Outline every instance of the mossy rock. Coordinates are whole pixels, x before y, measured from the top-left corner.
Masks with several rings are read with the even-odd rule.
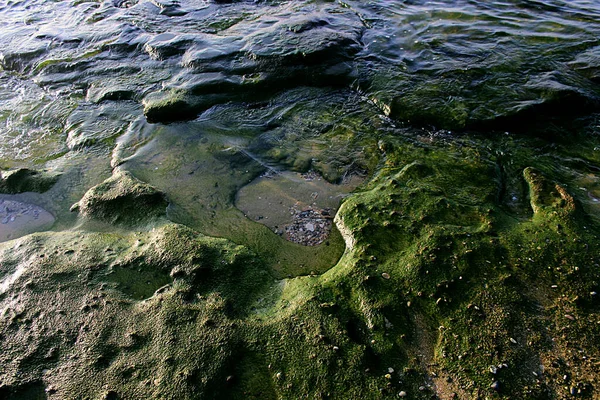
[[[25,168],[0,172],[0,193],[9,194],[14,194],[26,192],[34,192],[43,193],[49,190],[57,181],[60,175],[48,173],[44,171],[38,171]]]
[[[102,183],[90,189],[77,204],[73,206],[72,211],[78,210],[83,216],[111,223],[130,225],[138,225],[165,216],[168,202],[164,194],[158,191],[151,186],[135,178],[131,173],[124,171],[117,171],[113,176]]]
[[[249,251],[226,240],[207,237],[180,225],[168,224],[148,232],[126,233],[53,232],[27,236],[10,245],[0,244],[0,262],[10,282],[0,288],[0,301],[3,317],[0,321],[0,335],[6,343],[0,356],[0,397],[13,399],[138,398],[156,399],[173,398],[229,398],[222,393],[228,390],[227,378],[235,369],[244,328],[240,323],[256,296],[262,293],[271,280],[268,271]],[[22,308],[7,305],[13,295],[23,300]]]
[[[161,92],[151,94],[151,95],[144,99],[143,103],[144,107],[144,114],[149,122],[168,122],[186,120],[190,120],[196,117],[198,110],[192,97],[183,93]]]
[[[574,212],[576,209],[574,198],[568,193],[564,187],[556,183],[553,183],[544,177],[542,173],[534,168],[528,167],[523,171],[523,175],[529,187],[530,193],[530,203],[535,215],[545,211],[549,211],[560,212],[565,215]]]

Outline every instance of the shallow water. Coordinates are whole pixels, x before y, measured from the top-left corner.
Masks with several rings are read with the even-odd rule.
[[[0,0],[0,193],[0,229],[0,292],[3,350],[0,354],[0,398],[334,398],[461,397],[562,398],[581,388],[581,397],[593,396],[598,330],[593,322],[598,300],[598,225],[600,221],[600,1],[532,0],[297,0],[291,1],[147,0]],[[140,217],[133,223],[123,210]],[[26,173],[5,173],[22,167]],[[32,181],[15,182],[16,175]]]
[[[42,208],[36,205],[25,203],[11,199],[6,196],[0,196],[0,242],[14,239],[33,232],[46,230],[51,228],[55,220],[54,216]]]
[[[595,135],[600,99],[600,3],[585,1],[369,1],[236,2],[228,4],[200,1],[25,1],[0,1],[3,28],[0,39],[0,168],[48,167],[61,169],[65,176],[59,185],[66,190],[48,192],[44,199],[57,214],[61,229],[76,223],[66,210],[88,188],[108,177],[110,168],[118,165],[165,192],[171,202],[170,217],[207,233],[243,242],[249,234],[233,234],[231,226],[256,224],[243,221],[243,212],[252,220],[261,219],[275,234],[290,206],[272,210],[271,217],[255,210],[269,209],[268,202],[243,204],[244,194],[260,184],[244,186],[266,171],[302,173],[311,171],[336,184],[346,177],[372,173],[384,152],[376,147],[380,132],[426,127],[433,131],[476,130],[496,135],[517,130],[544,136],[553,124],[585,117],[588,131]],[[588,187],[586,206],[594,207],[598,197],[596,178],[573,172],[573,179]],[[296,197],[311,196],[311,188],[298,185]],[[347,193],[341,186],[332,192]]]

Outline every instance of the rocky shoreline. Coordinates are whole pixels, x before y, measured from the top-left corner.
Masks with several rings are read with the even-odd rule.
[[[600,323],[600,46],[600,9],[594,1],[549,1],[353,1],[54,1],[31,0],[0,5],[0,243],[0,399],[397,399],[594,399],[599,397]]]

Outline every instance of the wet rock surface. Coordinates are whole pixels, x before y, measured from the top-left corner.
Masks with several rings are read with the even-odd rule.
[[[129,173],[117,170],[113,176],[101,184],[90,189],[77,204],[72,207],[72,211],[79,211],[83,216],[117,224],[126,224],[131,225],[142,224],[165,215],[168,203],[164,195],[152,187],[138,180]]]
[[[59,177],[59,174],[52,174],[45,171],[38,171],[25,168],[24,168],[14,170],[0,171],[0,193],[7,194],[13,194],[27,192],[37,192],[42,193],[47,191],[55,184]]]
[[[181,55],[181,63],[187,68],[165,84],[166,88],[159,92],[148,95],[144,100],[144,113],[150,122],[167,122],[183,119],[192,119],[198,114],[216,104],[232,101],[259,101],[284,89],[302,86],[335,86],[348,85],[356,77],[350,61],[360,48],[360,39],[364,27],[356,15],[349,11],[331,13],[332,8],[311,5],[297,9],[282,8],[252,21],[243,21],[226,30],[227,36],[187,36],[178,37],[172,34],[160,34],[145,46],[152,58],[161,59]]]
[[[362,178],[357,176],[348,177],[345,181],[338,184],[332,184],[328,182],[319,174],[312,170],[302,174],[269,170],[252,182],[241,189],[236,196],[236,206],[249,218],[268,227],[288,241],[306,246],[315,246],[323,243],[328,239],[333,225],[332,222],[340,202],[345,197],[362,182]]]
[[[0,251],[0,398],[28,399],[132,398],[317,399],[468,398],[594,398],[598,396],[600,177],[598,47],[600,8],[590,1],[348,1],[54,1],[30,0],[0,4],[0,145],[1,187],[3,201]],[[34,229],[16,234],[15,225],[33,217]],[[37,223],[48,215],[55,219],[52,227]]]

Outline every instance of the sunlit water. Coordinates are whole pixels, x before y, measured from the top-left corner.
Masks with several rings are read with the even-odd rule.
[[[450,129],[472,127],[542,105],[573,99],[589,113],[596,113],[600,91],[600,1],[343,1],[235,2],[227,5],[208,1],[0,1],[0,168],[53,167],[65,174],[57,189],[48,195],[59,220],[67,219],[69,204],[79,199],[86,189],[102,181],[116,164],[121,164],[180,202],[203,202],[201,207],[174,203],[174,207],[192,209],[184,219],[198,228],[227,236],[218,229],[210,230],[205,213],[232,208],[237,191],[267,169],[303,171],[313,169],[333,182],[345,176],[364,173],[368,164],[362,150],[377,143],[373,133],[389,116],[401,123]],[[144,116],[156,98],[185,95],[185,118],[174,108],[148,122]]]

